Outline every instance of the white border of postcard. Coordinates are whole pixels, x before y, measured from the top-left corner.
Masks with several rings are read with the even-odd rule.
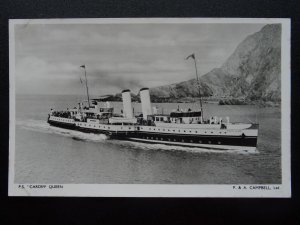
[[[290,96],[291,92],[290,85],[290,19],[274,19],[252,18],[165,18],[111,19],[97,19],[17,19],[9,20],[9,76],[10,82],[9,86],[10,96],[10,113],[9,152],[9,196],[91,196],[114,197],[267,197],[273,197],[277,198],[286,197],[291,197],[290,154]],[[282,24],[282,34],[281,45],[282,49],[281,60],[281,114],[281,148],[282,184],[267,185],[257,184],[245,185],[241,184],[227,185],[185,185],[169,184],[171,185],[151,184],[22,184],[14,183],[15,143],[15,61],[14,24],[66,24],[102,24],[137,23],[141,24],[146,23],[245,23],[278,23]]]

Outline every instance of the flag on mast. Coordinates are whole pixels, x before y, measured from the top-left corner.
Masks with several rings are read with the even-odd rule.
[[[194,59],[195,59],[195,54],[194,53],[190,55],[186,58],[186,60],[190,58],[190,57]]]
[[[85,70],[85,65],[81,65],[80,68],[84,68]],[[82,85],[83,82],[80,76],[80,81]]]

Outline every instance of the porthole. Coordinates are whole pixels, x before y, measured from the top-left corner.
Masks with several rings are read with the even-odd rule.
[[[193,143],[193,140],[190,140],[191,143]]]
[[[209,144],[211,144],[211,141],[208,141]]]
[[[153,137],[150,138],[153,139]]]
[[[200,139],[199,141],[200,145],[202,142]]]
[[[218,144],[221,144],[220,140],[219,142],[218,140]]]
[[[197,131],[194,132],[197,133]]]
[[[163,141],[163,138],[161,138],[161,141]]]
[[[182,141],[183,142],[185,142],[183,138]]]
[[[173,140],[176,141],[176,139]]]

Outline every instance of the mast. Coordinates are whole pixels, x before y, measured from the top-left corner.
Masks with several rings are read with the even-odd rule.
[[[198,91],[199,98],[200,104],[201,114],[202,120],[203,122],[203,114],[202,101],[200,87],[200,83],[198,75],[197,66],[195,55],[194,53],[190,55],[186,58],[186,60],[190,58],[190,57],[193,58],[195,67],[196,76]]]
[[[87,80],[86,70],[86,66],[85,65],[81,65],[83,66],[79,66],[84,69],[85,74],[85,78],[86,82],[85,81],[86,87],[88,101],[88,105],[90,109],[90,103],[89,94]]]

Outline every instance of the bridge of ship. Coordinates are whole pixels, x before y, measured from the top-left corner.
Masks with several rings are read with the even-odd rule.
[[[171,112],[170,115],[158,114],[152,115],[154,116],[149,116],[149,119],[154,121],[155,125],[157,123],[174,123],[187,124],[198,123],[202,123],[201,111],[195,111],[187,110],[189,111],[185,111],[181,112],[182,111]]]

